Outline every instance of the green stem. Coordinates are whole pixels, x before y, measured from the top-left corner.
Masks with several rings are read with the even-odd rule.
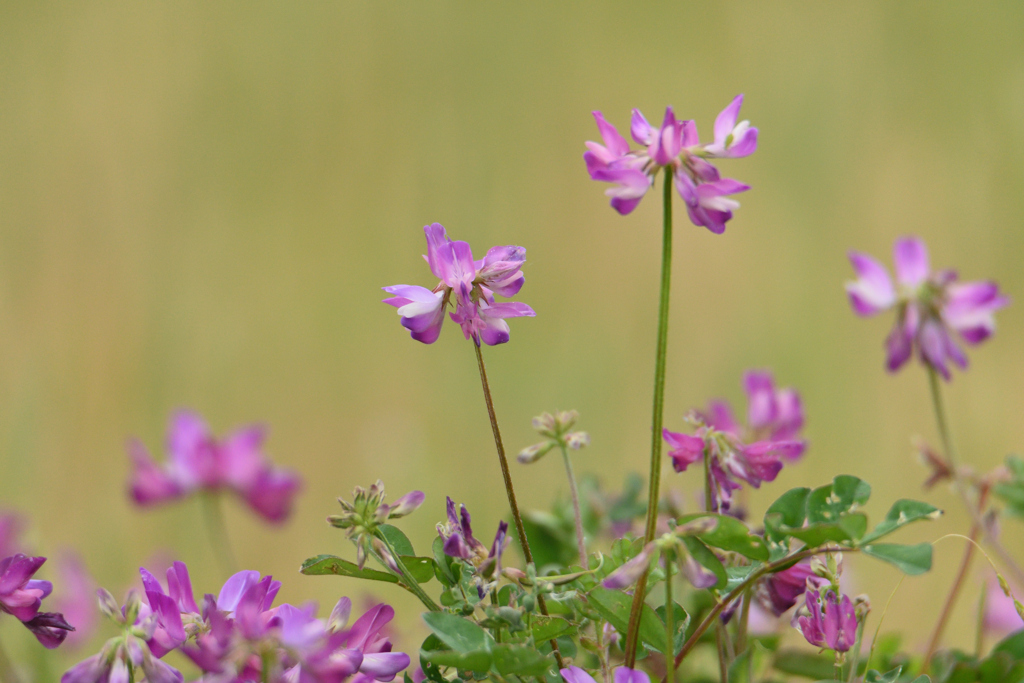
[[[0,683],[20,683],[20,679],[10,660],[9,660],[4,649],[0,644]]]
[[[741,653],[747,650],[748,646],[748,634],[750,607],[752,596],[752,590],[748,590],[743,597],[743,604],[741,610],[740,618],[737,626],[736,643],[736,650]]]
[[[985,614],[987,599],[987,587],[983,584],[979,600],[977,616],[975,644],[975,657],[980,660],[983,652],[985,635]]]
[[[866,612],[859,621],[856,633],[856,637],[854,647],[850,650],[849,665],[849,672],[847,678],[848,682],[852,683],[856,680],[858,673],[860,653],[862,648],[863,636],[867,618]]]
[[[672,594],[672,564],[674,557],[670,554],[666,554],[665,559],[665,611],[666,645],[665,661],[666,669],[666,683],[674,683],[674,668],[672,664],[674,652],[675,633],[674,622],[674,604]]]
[[[208,492],[203,492],[200,496],[203,508],[203,514],[212,548],[223,571],[229,575],[236,573],[238,565],[229,538],[221,504],[221,497],[218,493]]]
[[[404,587],[421,601],[428,610],[436,612],[441,611],[441,607],[439,606],[427,595],[408,571],[399,555],[393,546],[384,535],[378,531],[376,536],[385,546],[393,559],[399,570],[397,573],[399,577],[403,582]],[[385,567],[392,571],[394,571],[382,558],[378,558]]]
[[[715,639],[718,658],[720,683],[729,683],[728,676],[728,669],[726,663],[726,657],[725,648],[722,636],[723,625],[718,620],[716,627]]]
[[[478,343],[474,343],[475,350],[482,387],[507,496],[517,533],[519,537],[524,556],[528,564],[533,564],[533,558],[517,502],[506,456],[494,408],[481,349]],[[550,643],[558,665],[559,669],[566,668],[556,640],[552,639]],[[543,595],[537,595],[538,607],[543,615],[547,616],[548,612]]]
[[[561,451],[563,458],[569,483],[573,505],[575,528],[576,532],[580,566],[585,570],[589,568],[579,498],[578,489],[570,457],[565,444],[560,444]]]
[[[603,639],[603,634],[604,626],[603,622],[594,621],[595,633],[595,640],[597,647],[599,661],[604,683],[612,683],[612,677],[608,660],[609,653],[605,646]]]
[[[660,488],[662,432],[669,309],[669,299],[671,284],[672,246],[672,169],[666,166],[664,174],[663,203],[663,239],[657,344],[654,386],[648,502],[644,539],[644,546],[652,541],[655,535]],[[638,630],[647,581],[647,571],[638,582],[632,603],[626,641],[625,660],[627,668],[634,668],[638,643]]]

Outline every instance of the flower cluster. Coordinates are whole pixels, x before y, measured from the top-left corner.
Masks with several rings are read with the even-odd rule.
[[[131,498],[139,505],[147,506],[179,498],[196,491],[217,492],[226,489],[234,491],[256,512],[270,522],[283,522],[290,514],[295,496],[301,487],[301,480],[293,472],[274,466],[261,451],[266,432],[263,426],[253,425],[238,429],[219,442],[200,416],[190,411],[180,411],[171,417],[167,439],[169,461],[162,468],[155,463],[142,443],[134,439],[129,442],[128,450],[134,468],[129,486]]]
[[[525,464],[536,462],[553,449],[559,447],[578,450],[589,444],[590,438],[586,431],[571,431],[579,417],[578,411],[573,410],[568,411],[559,411],[554,414],[546,412],[532,419],[533,428],[546,440],[526,447],[518,454],[517,459],[520,463]]]
[[[729,511],[733,492],[741,487],[740,480],[756,488],[766,481],[773,481],[783,466],[783,460],[796,461],[803,455],[808,444],[798,436],[805,420],[800,397],[794,389],[776,389],[772,375],[765,371],[750,371],[744,377],[744,388],[749,399],[748,423],[745,429],[736,421],[729,405],[723,401],[712,401],[705,413],[693,412],[687,419],[698,427],[692,436],[663,429],[663,437],[671,448],[669,454],[677,472],[685,471],[690,465],[703,460],[706,451],[710,459],[709,467],[712,480],[711,495],[711,509],[715,511]]]
[[[797,617],[797,623],[800,630],[809,643],[818,647],[828,648],[838,652],[845,652],[852,648],[856,640],[857,618],[853,603],[849,597],[844,594],[840,600],[833,590],[827,590],[823,600],[819,590],[808,588],[805,595],[805,604],[809,614]]]
[[[857,280],[847,283],[846,288],[852,307],[859,316],[870,316],[895,307],[897,311],[896,321],[886,341],[888,370],[895,373],[915,352],[922,363],[940,373],[946,380],[950,379],[949,361],[965,369],[969,361],[955,339],[955,334],[970,345],[980,344],[995,331],[994,312],[1010,303],[1009,299],[1000,293],[996,283],[989,281],[957,282],[957,273],[951,270],[931,271],[927,249],[921,239],[910,237],[897,240],[894,247],[894,260],[898,290],[884,266],[868,255],[853,251],[849,252],[849,258],[858,276]]]
[[[744,96],[739,95],[717,116],[714,127],[714,143],[701,145],[695,122],[691,120],[677,121],[671,107],[667,108],[661,128],[652,127],[638,109],[633,110],[630,131],[633,140],[643,147],[632,151],[627,141],[614,126],[606,121],[600,111],[593,112],[604,143],[588,142],[584,159],[591,179],[613,183],[613,187],[606,191],[615,210],[624,215],[632,212],[652,185],[657,172],[666,167],[671,172],[675,188],[685,202],[690,219],[696,225],[705,227],[715,234],[722,233],[739,204],[727,196],[751,189],[748,185],[729,178],[721,178],[718,170],[707,159],[748,156],[756,150],[758,131],[746,121],[736,122]]]
[[[385,493],[383,482],[379,480],[368,489],[356,487],[353,493],[353,502],[349,503],[341,498],[337,499],[343,510],[342,514],[329,516],[327,522],[337,528],[345,529],[348,538],[354,542],[357,548],[357,561],[360,568],[364,566],[367,555],[371,550],[378,553],[386,564],[397,570],[396,561],[378,537],[378,527],[389,520],[406,516],[418,508],[424,502],[425,494],[420,491],[413,491],[401,497],[390,505],[384,503]]]
[[[473,536],[470,514],[464,505],[460,505],[457,514],[455,502],[449,496],[446,503],[447,523],[437,524],[438,533],[443,540],[443,550],[446,555],[464,560],[473,566],[476,577],[478,595],[481,599],[487,594],[502,571],[501,559],[502,555],[510,540],[507,534],[508,524],[504,520],[500,521],[495,537],[489,549]]]
[[[49,581],[37,580],[32,578],[39,569],[46,561],[47,557],[32,557],[18,553],[0,560],[0,612],[12,615],[28,628],[42,645],[51,649],[60,645],[74,628],[60,612],[40,612],[42,600],[52,593],[53,587]]]
[[[472,338],[478,347],[482,342],[491,346],[509,341],[509,328],[504,319],[536,315],[528,305],[517,302],[496,302],[495,295],[510,298],[518,293],[525,281],[521,268],[525,260],[525,249],[518,246],[497,246],[490,249],[482,260],[474,260],[468,242],[449,240],[442,225],[435,223],[425,227],[428,254],[424,255],[431,271],[440,281],[433,290],[411,285],[397,285],[382,288],[393,296],[382,301],[396,307],[403,327],[410,330],[412,338],[429,345],[438,339],[448,305],[453,304],[455,308],[450,314],[451,319],[461,326],[466,339]]]
[[[327,620],[316,618],[316,605],[298,607],[288,604],[272,606],[281,583],[254,571],[241,571],[227,580],[216,598],[207,594],[200,609],[195,599],[186,565],[177,561],[167,572],[167,589],[147,569],[140,570],[145,590],[145,602],[132,592],[125,606],[119,609],[108,592],[99,591],[101,610],[122,627],[122,634],[106,642],[100,653],[81,662],[63,675],[62,683],[102,683],[129,680],[132,671],[141,670],[150,683],[181,683],[182,674],[161,660],[167,653],[178,649],[205,673],[201,681],[214,682],[270,680],[304,683],[338,683],[355,675],[365,681],[390,681],[411,662],[405,653],[391,653],[392,645],[383,630],[395,613],[388,605],[377,605],[346,629],[352,602],[342,597]]]

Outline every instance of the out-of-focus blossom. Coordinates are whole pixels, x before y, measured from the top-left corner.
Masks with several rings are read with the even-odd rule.
[[[602,587],[610,589],[622,589],[634,584],[647,572],[650,567],[660,556],[660,551],[656,542],[653,541],[644,546],[639,554],[621,565],[610,573],[602,582]]]
[[[294,499],[301,487],[301,481],[295,473],[273,465],[261,450],[266,435],[264,426],[254,425],[241,428],[220,441],[215,438],[202,418],[194,412],[183,410],[172,415],[167,436],[168,462],[162,466],[157,465],[141,442],[134,439],[129,442],[128,451],[134,468],[129,486],[130,495],[137,504],[147,506],[182,497],[197,491],[215,492],[233,490],[258,514],[271,523],[283,522],[290,514]]]
[[[886,341],[888,371],[895,372],[916,353],[920,361],[938,372],[947,380],[951,378],[949,363],[966,368],[968,359],[956,340],[957,336],[969,345],[979,344],[993,334],[995,327],[994,312],[1010,303],[1008,297],[1000,294],[997,284],[991,281],[957,282],[957,273],[951,270],[931,271],[927,249],[921,239],[910,237],[897,240],[894,247],[894,259],[897,284],[893,283],[885,267],[867,254],[850,251],[849,258],[859,278],[845,285],[853,310],[860,316],[870,316],[891,308],[897,311],[895,324]]]
[[[638,669],[631,669],[622,665],[614,671],[614,683],[651,683],[647,673]]]
[[[570,431],[580,416],[576,410],[558,411],[554,414],[546,412],[532,419],[532,425],[545,440],[539,443],[526,447],[518,454],[517,459],[520,463],[527,464],[537,461],[553,449],[562,447],[577,451],[590,443],[590,436],[584,431]]]
[[[437,528],[439,534],[444,541],[443,550],[446,555],[466,561],[474,567],[478,579],[477,584],[478,592],[482,599],[493,586],[493,581],[502,573],[501,558],[510,541],[507,532],[508,526],[506,521],[500,521],[494,540],[489,548],[473,536],[470,514],[464,505],[460,505],[458,511],[453,500],[449,496],[446,503],[447,523],[438,523]]]
[[[481,260],[474,260],[468,242],[449,240],[442,225],[435,223],[425,227],[428,253],[425,257],[433,275],[440,280],[433,290],[418,286],[400,285],[384,287],[384,291],[393,295],[382,302],[397,307],[403,327],[409,330],[412,338],[427,344],[433,343],[439,336],[447,307],[451,304],[456,308],[450,314],[451,319],[462,328],[465,338],[474,340],[478,347],[481,341],[489,346],[508,342],[510,331],[505,319],[536,315],[528,305],[517,302],[496,302],[495,295],[509,298],[517,294],[526,279],[521,269],[525,259],[525,249],[517,246],[493,246]]]
[[[748,185],[729,178],[721,178],[718,169],[706,160],[713,158],[746,156],[756,151],[758,131],[746,121],[736,122],[744,96],[739,95],[717,116],[714,128],[714,142],[706,145],[700,143],[695,122],[691,120],[677,121],[671,107],[667,108],[660,128],[652,127],[638,110],[633,109],[630,130],[633,140],[643,147],[632,151],[627,141],[599,111],[593,112],[603,143],[588,142],[584,158],[588,172],[592,179],[613,184],[606,192],[614,209],[624,215],[632,212],[653,183],[655,177],[664,167],[671,170],[675,188],[685,202],[691,222],[718,234],[723,232],[739,203],[727,197],[750,189]]]
[[[808,588],[805,597],[805,603],[808,614],[797,618],[796,622],[799,629],[810,644],[823,648],[827,647],[837,652],[845,652],[852,648],[856,639],[857,619],[853,603],[846,594],[839,600],[833,590],[826,591],[823,602],[819,591]]]
[[[808,559],[796,564],[785,570],[771,574],[758,584],[757,593],[758,601],[776,617],[780,616],[796,605],[800,598],[804,596],[809,587],[817,589],[824,588],[829,582],[815,574]]]
[[[54,612],[40,612],[42,600],[51,594],[53,587],[49,581],[38,580],[31,578],[46,561],[46,557],[32,557],[18,553],[0,560],[0,612],[12,615],[28,628],[44,647],[51,649],[60,645],[74,627],[66,621],[62,614]]]
[[[1007,596],[994,576],[987,581],[983,617],[983,626],[987,632],[1004,635],[1017,631],[1024,627],[1024,621],[1015,606],[1013,597]]]
[[[75,629],[65,640],[65,648],[77,648],[89,640],[95,632],[98,619],[95,597],[97,586],[95,581],[86,568],[80,556],[75,551],[65,551],[56,558],[56,563],[59,580],[57,594],[54,598],[54,606]]]
[[[383,482],[379,480],[369,488],[355,487],[353,494],[353,502],[337,499],[343,510],[342,514],[329,516],[327,520],[330,525],[346,530],[347,537],[357,546],[357,559],[360,569],[364,566],[367,555],[374,546],[374,540],[378,541],[378,551],[386,561],[390,556],[389,551],[380,546],[377,537],[378,527],[390,519],[398,518],[408,515],[419,507],[425,499],[425,494],[420,491],[409,492],[391,504],[384,504],[385,491]]]
[[[745,374],[744,385],[749,401],[748,427],[744,428],[736,421],[728,404],[722,401],[713,401],[704,413],[693,412],[687,419],[698,427],[692,436],[663,429],[663,437],[670,446],[669,455],[677,472],[685,471],[689,466],[702,461],[706,452],[709,456],[712,485],[712,510],[723,512],[730,510],[733,491],[740,489],[740,480],[756,488],[766,481],[773,481],[783,466],[783,460],[796,461],[805,453],[807,443],[798,437],[804,421],[800,397],[794,389],[776,389],[771,373],[764,371],[751,371]]]

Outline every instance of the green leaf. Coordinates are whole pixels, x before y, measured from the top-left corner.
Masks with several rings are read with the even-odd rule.
[[[633,597],[624,593],[599,587],[592,590],[587,596],[589,604],[595,609],[621,633],[628,633],[629,615]],[[639,635],[642,642],[661,653],[665,653],[665,636],[663,624],[654,611],[645,603],[642,609],[639,630]]]
[[[931,678],[926,674],[921,674],[910,683],[931,683]]]
[[[854,513],[841,516],[836,522],[822,522],[811,524],[802,528],[779,527],[779,531],[804,542],[809,547],[813,548],[821,545],[826,542],[847,543],[854,541],[866,532],[867,524],[867,517],[862,513]]]
[[[426,612],[422,616],[428,627],[442,642],[452,649],[462,653],[468,653],[476,651],[489,649],[492,640],[489,634],[478,625],[466,619],[456,615],[444,612]]]
[[[686,547],[692,557],[702,566],[710,571],[716,576],[717,580],[715,587],[721,589],[728,583],[728,577],[725,567],[712,550],[697,537],[684,536],[680,539]]]
[[[775,532],[777,528],[781,526],[792,528],[801,527],[806,518],[807,500],[811,492],[809,488],[794,488],[786,492],[771,505],[765,513],[764,520],[767,535],[774,541],[780,541],[786,534]]]
[[[673,625],[676,632],[673,639],[673,656],[679,653],[685,641],[685,636],[690,624],[690,616],[683,607],[673,601]],[[662,605],[655,610],[657,615],[662,622],[662,624],[666,624],[666,605]]]
[[[399,555],[406,556],[413,556],[416,554],[410,541],[406,535],[399,529],[393,525],[385,524],[381,524],[377,528],[383,536]]]
[[[715,528],[708,532],[697,534],[698,538],[708,545],[729,551],[738,553],[750,559],[761,561],[767,561],[769,557],[769,552],[762,538],[751,534],[746,524],[736,518],[724,515],[704,513],[681,516],[677,521],[681,525],[702,517],[713,518],[716,522]]]
[[[427,583],[435,576],[434,567],[434,562],[433,558],[412,556],[400,556],[401,562],[409,573],[418,584]]]
[[[897,666],[897,667],[888,672],[883,674],[873,669],[867,671],[865,678],[865,683],[894,683],[898,680],[899,676],[902,671],[902,666]]]
[[[932,546],[928,543],[909,545],[881,543],[862,546],[861,550],[866,554],[890,563],[908,575],[917,575],[925,573],[931,569],[932,561]]]
[[[1008,636],[1001,641],[993,648],[992,653],[1005,652],[1009,654],[1016,660],[1024,660],[1024,630],[1021,630]]]
[[[437,666],[454,667],[460,670],[471,670],[475,672],[485,672],[490,669],[492,662],[492,653],[485,650],[480,650],[464,653],[451,650],[442,650],[438,651],[426,652],[421,653],[421,658],[426,661]]]
[[[783,673],[815,680],[827,679],[832,677],[834,672],[834,657],[819,654],[787,649],[777,652],[772,664],[774,668]]]
[[[435,573],[439,581],[449,587],[454,586],[458,579],[451,569],[451,559],[443,553],[444,539],[439,535],[434,540],[432,544],[432,552],[435,562]]]
[[[941,510],[927,503],[908,499],[900,499],[893,504],[883,521],[879,523],[871,533],[861,539],[860,543],[870,543],[883,537],[910,523],[924,519],[935,519],[942,514]]]
[[[330,555],[320,555],[305,560],[300,569],[301,573],[307,575],[334,575],[394,583],[398,583],[398,578],[392,574],[366,568],[362,569],[352,562]]]
[[[493,665],[495,670],[503,676],[510,674],[517,674],[521,676],[540,676],[555,667],[554,659],[540,653],[534,647],[500,644],[492,648]]]
[[[542,617],[534,617],[533,622],[532,634],[535,642],[541,643],[560,636],[575,632],[575,627],[564,619],[555,617],[550,618]]]
[[[835,477],[832,484],[821,487],[811,492],[807,502],[807,520],[812,524],[837,522],[840,516],[853,512],[857,506],[862,505],[869,499],[871,491],[870,485],[856,477],[848,475],[840,475]]]

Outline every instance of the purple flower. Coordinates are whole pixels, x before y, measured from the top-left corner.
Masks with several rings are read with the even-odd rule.
[[[560,670],[560,674],[566,683],[597,683],[586,671],[579,667],[571,666]]]
[[[620,589],[625,588],[637,582],[640,578],[658,558],[660,554],[656,542],[649,542],[638,555],[618,567],[607,576],[602,583],[603,587],[609,589]]]
[[[631,669],[624,666],[621,666],[614,671],[614,683],[651,683],[647,673],[638,669]]]
[[[831,649],[837,652],[846,652],[853,646],[856,640],[857,620],[854,607],[849,597],[844,595],[841,600],[837,600],[836,593],[830,590],[825,595],[823,609],[819,591],[808,588],[806,592],[805,603],[810,615],[797,617],[798,627],[808,642],[814,646]]]
[[[776,617],[780,616],[797,604],[799,598],[805,594],[809,587],[822,588],[827,585],[827,581],[817,576],[811,569],[810,561],[808,560],[796,564],[785,570],[769,575],[765,580],[758,584],[757,596],[760,603]]]
[[[482,342],[491,346],[509,341],[509,328],[505,320],[509,318],[536,315],[528,305],[515,302],[496,302],[495,295],[509,298],[519,293],[525,279],[521,269],[525,259],[525,249],[517,246],[497,246],[490,249],[482,260],[474,260],[470,246],[464,241],[450,241],[442,224],[425,225],[428,253],[425,257],[433,275],[441,280],[433,290],[411,285],[397,285],[382,288],[393,296],[382,301],[396,307],[403,326],[410,331],[412,338],[427,344],[433,343],[439,336],[447,307],[451,304],[456,308],[450,314],[451,319],[461,326],[466,339],[472,338],[478,346]]]
[[[266,429],[258,425],[247,426],[232,433],[218,442],[200,416],[190,411],[181,410],[172,416],[168,432],[169,461],[162,467],[155,463],[146,449],[138,440],[129,441],[128,449],[134,468],[129,486],[131,498],[141,506],[153,505],[181,497],[196,491],[218,492],[225,489],[233,490],[258,514],[271,523],[283,522],[290,514],[295,496],[301,487],[300,478],[291,471],[275,467],[261,451]]]
[[[999,293],[996,283],[989,281],[958,283],[956,272],[949,270],[931,272],[927,250],[919,238],[909,237],[897,240],[894,247],[894,260],[898,287],[894,285],[885,267],[866,254],[851,251],[848,256],[858,276],[857,280],[847,283],[846,288],[852,306],[857,315],[868,316],[895,307],[897,311],[895,324],[886,342],[888,371],[895,372],[916,352],[921,362],[938,372],[948,381],[951,377],[948,365],[950,361],[963,369],[967,366],[967,357],[956,341],[956,334],[967,344],[975,345],[987,339],[995,330],[994,312],[1010,303],[1009,299]]]
[[[588,172],[592,179],[613,184],[606,192],[614,209],[624,216],[634,210],[653,183],[655,175],[664,167],[672,170],[675,188],[686,204],[689,217],[695,225],[702,226],[717,234],[724,232],[726,224],[739,204],[727,196],[748,190],[749,186],[732,179],[721,178],[717,168],[706,160],[710,158],[748,156],[756,150],[758,131],[746,121],[736,122],[744,96],[738,95],[716,118],[714,129],[714,142],[707,145],[700,144],[695,122],[691,120],[677,121],[671,107],[667,108],[661,127],[653,128],[638,110],[633,110],[630,129],[633,140],[643,148],[631,151],[625,138],[597,111],[593,112],[603,143],[587,142],[584,157]]]
[[[489,548],[473,536],[470,514],[464,505],[460,505],[457,514],[454,501],[448,496],[446,506],[448,522],[437,525],[438,533],[444,541],[443,550],[446,555],[464,560],[474,567],[477,578],[477,587],[481,600],[492,587],[493,581],[501,572],[501,558],[510,541],[507,522],[500,520],[494,540]]]
[[[748,427],[744,428],[736,421],[728,404],[722,401],[713,401],[704,413],[694,413],[689,419],[698,426],[692,436],[663,429],[663,437],[670,446],[669,455],[677,472],[683,472],[690,466],[703,460],[705,450],[709,454],[712,485],[712,510],[729,511],[733,491],[739,490],[741,480],[756,488],[766,481],[773,481],[783,466],[783,460],[797,461],[806,450],[806,442],[798,437],[804,421],[800,397],[794,389],[776,389],[771,373],[764,371],[748,371],[743,380],[749,403]]]
[[[40,612],[41,603],[54,589],[49,581],[36,580],[31,578],[46,561],[46,557],[30,557],[19,553],[0,560],[0,611],[16,617],[24,626],[30,630],[44,647],[51,649],[59,646],[74,627],[66,622],[62,614],[56,613]]]

